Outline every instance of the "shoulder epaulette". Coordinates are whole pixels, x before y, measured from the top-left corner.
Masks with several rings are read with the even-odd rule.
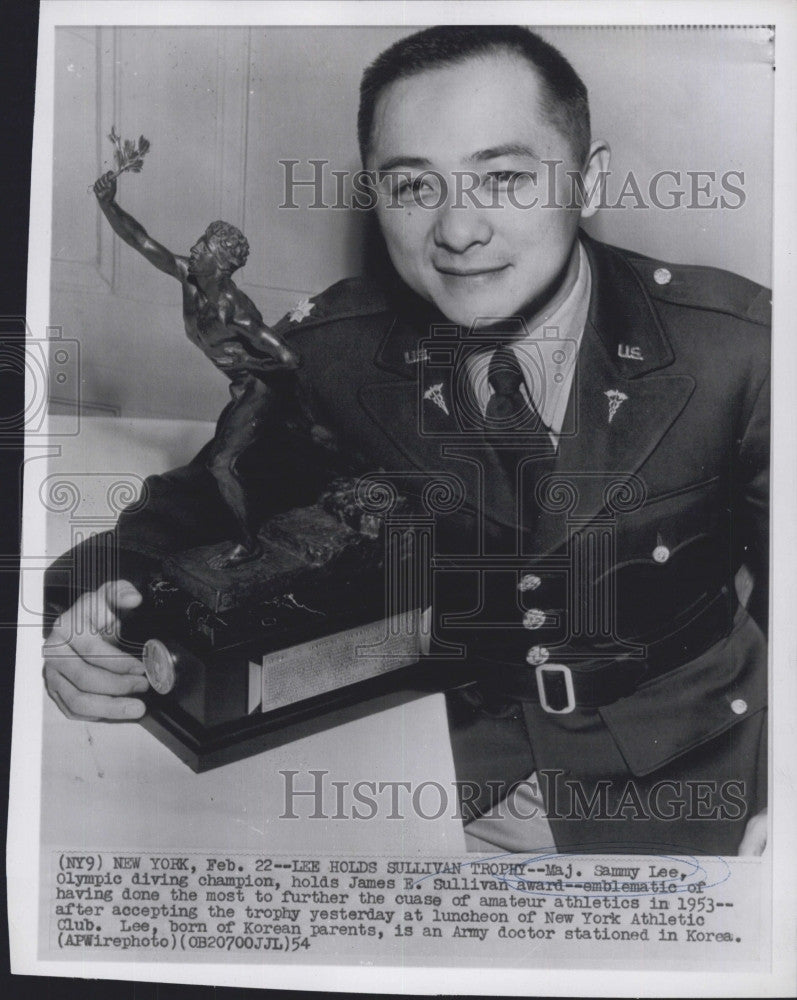
[[[713,267],[665,263],[639,255],[627,254],[627,259],[640,276],[648,293],[653,298],[688,307],[721,312],[762,325],[769,325],[771,321],[771,290],[734,273]]]
[[[307,328],[359,316],[363,316],[388,311],[390,307],[386,294],[380,287],[359,277],[341,279],[320,293],[302,299],[280,320],[276,327],[279,332],[289,331],[298,327]]]

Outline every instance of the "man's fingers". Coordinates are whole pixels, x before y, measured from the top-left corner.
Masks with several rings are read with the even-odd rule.
[[[87,720],[140,718],[145,712],[144,702],[130,695],[143,694],[149,687],[141,660],[117,644],[121,616],[142,603],[142,596],[128,580],[115,580],[102,585],[98,590],[84,594],[56,622],[44,645],[44,677],[48,692],[63,713],[72,718]]]
[[[98,601],[106,605],[110,610],[123,614],[131,610],[141,604],[142,596],[132,583],[123,579],[105,582],[95,592]],[[86,594],[84,598],[92,595]]]
[[[120,618],[140,604],[142,600],[142,596],[131,583],[125,580],[107,582],[96,590],[85,593],[76,602],[69,611],[64,613],[56,622],[51,633],[53,637],[78,648],[72,637],[79,640],[89,636],[102,636],[117,639],[120,627]]]
[[[61,655],[45,660],[45,678],[47,679],[59,674],[67,678],[73,686],[84,693],[120,696],[144,693],[149,687],[146,677],[138,673],[116,673],[87,662],[75,654],[71,656]]]
[[[67,625],[58,622],[44,644],[44,655],[46,660],[53,661],[60,659],[82,659],[98,668],[117,674],[129,674],[140,675],[145,672],[141,660],[98,635],[77,631],[69,632]]]
[[[87,721],[112,720],[125,720],[141,718],[146,710],[144,703],[138,699],[85,693],[76,688],[63,674],[51,669],[45,669],[45,677],[48,693],[68,717]]]
[[[61,697],[58,693],[52,690],[50,686],[46,683],[46,689],[52,701],[54,702],[65,717],[71,720],[76,720],[78,717],[73,714],[66,706]],[[102,721],[98,719],[89,719],[87,718],[83,721]]]

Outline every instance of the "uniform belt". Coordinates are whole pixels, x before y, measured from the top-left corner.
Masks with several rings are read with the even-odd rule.
[[[644,656],[601,654],[596,650],[590,659],[576,659],[572,648],[563,647],[559,656],[555,647],[551,649],[549,660],[535,667],[509,664],[482,651],[471,655],[477,670],[483,666],[486,677],[478,681],[485,694],[538,702],[551,714],[566,714],[578,708],[595,708],[605,706],[633,693],[640,685],[679,667],[700,655],[727,634],[733,616],[729,588],[724,588],[697,614],[668,636],[644,644]]]

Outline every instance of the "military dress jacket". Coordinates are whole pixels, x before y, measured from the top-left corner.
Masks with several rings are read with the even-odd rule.
[[[285,432],[280,461],[274,461],[274,428],[267,462],[252,448],[246,467],[261,478],[264,514],[311,500],[330,473],[346,468],[397,476],[399,489],[444,496],[435,516],[433,650],[478,666],[479,682],[447,694],[450,734],[465,819],[486,812],[518,782],[537,772],[556,846],[563,851],[736,853],[747,820],[765,805],[769,434],[769,292],[752,282],[720,270],[664,263],[582,236],[592,274],[591,300],[567,413],[554,458],[523,460],[524,438],[508,448],[490,440],[462,399],[458,354],[473,332],[454,330],[402,286],[348,279],[311,298],[275,327],[303,357],[297,381],[302,412]],[[146,501],[120,517],[121,572],[136,581],[163,554],[231,536],[232,524],[205,464],[207,447],[187,467],[147,480]],[[739,603],[735,581],[743,564],[755,582],[747,608]],[[66,603],[53,582],[53,606]],[[557,363],[550,350],[542,366]]]

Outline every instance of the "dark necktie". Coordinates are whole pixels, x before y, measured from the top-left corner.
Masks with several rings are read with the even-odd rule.
[[[488,400],[485,411],[485,427],[488,432],[523,432],[535,435],[534,450],[535,455],[553,455],[555,450],[546,427],[530,396],[520,392],[524,382],[523,373],[514,351],[505,345],[501,345],[495,351],[490,362],[488,372],[488,382],[494,393]]]

